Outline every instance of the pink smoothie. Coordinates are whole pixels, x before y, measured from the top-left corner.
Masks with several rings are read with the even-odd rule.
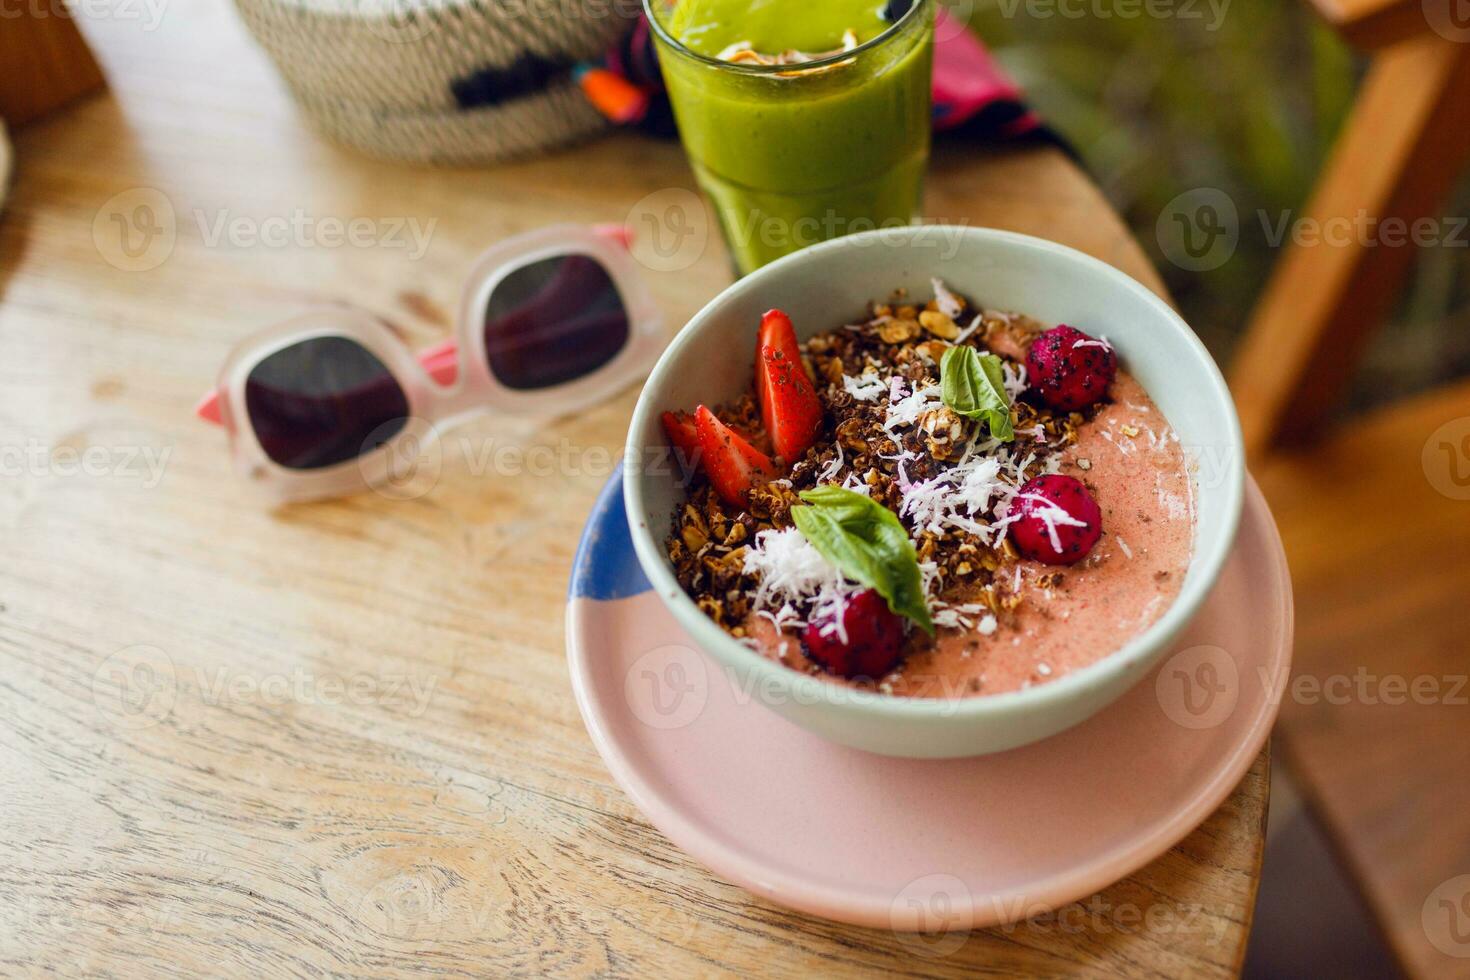
[[[1079,429],[1077,441],[1063,452],[1060,471],[1084,481],[1101,508],[1103,534],[1088,557],[1076,565],[1057,568],[1022,559],[996,573],[999,581],[1019,584],[1025,600],[1014,610],[998,616],[991,631],[942,628],[932,646],[916,633],[910,655],[879,686],[884,692],[902,696],[963,697],[1017,690],[1052,680],[1104,658],[1155,622],[1177,596],[1191,559],[1194,531],[1193,485],[1184,452],[1166,419],[1136,381],[1120,370],[1110,389],[1111,402]],[[802,655],[800,643],[793,635],[780,635],[766,618],[756,616],[746,626],[767,656],[842,684],[848,681],[822,673]],[[1039,581],[1052,576],[1050,588]]]

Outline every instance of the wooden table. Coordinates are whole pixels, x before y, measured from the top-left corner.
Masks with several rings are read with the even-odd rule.
[[[555,426],[486,419],[460,431],[482,456],[448,455],[432,491],[404,502],[366,493],[336,502],[271,508],[230,472],[222,433],[192,419],[190,408],[236,340],[313,302],[352,302],[392,319],[415,344],[442,338],[471,256],[503,235],[557,221],[639,220],[691,181],[677,146],[623,136],[526,164],[485,171],[432,172],[371,162],[325,145],[305,130],[228,6],[212,1],[171,6],[156,33],[121,20],[85,24],[114,92],[17,134],[19,180],[0,226],[0,444],[5,450],[0,512],[6,556],[0,579],[0,970],[126,973],[565,973],[822,972],[1230,974],[1240,965],[1259,871],[1269,775],[1265,753],[1228,802],[1170,853],[1093,901],[1093,914],[976,934],[946,959],[916,958],[902,937],[792,915],[709,876],[649,826],[610,779],[583,730],[564,668],[562,613],[569,564],[582,522],[621,441],[635,393]],[[1097,190],[1058,152],[940,152],[930,185],[929,214],[1050,236],[1102,257],[1159,289],[1159,280]],[[327,233],[326,220],[415,218],[436,223],[421,257],[390,245],[328,247],[305,233],[248,241],[300,213],[310,234]],[[727,281],[723,252],[712,242],[689,268],[647,274],[672,324],[678,324]],[[1145,930],[1139,915],[1162,905],[1175,928]]]

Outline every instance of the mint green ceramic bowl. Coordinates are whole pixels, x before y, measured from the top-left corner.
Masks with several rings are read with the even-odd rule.
[[[989,229],[928,225],[858,234],[819,244],[765,266],[726,289],[690,320],[658,361],[636,406],[628,437],[624,494],[635,552],[654,589],[696,644],[731,674],[738,689],[797,724],[833,741],[882,754],[910,757],[957,757],[1001,751],[1051,736],[1089,718],[1145,676],[1200,608],[1231,549],[1242,509],[1244,470],[1240,430],[1233,403],[1219,370],[1197,337],[1169,306],[1145,287],[1098,259],[1042,239]],[[1196,467],[1197,524],[1193,559],[1178,599],[1151,629],[1121,640],[1116,652],[1085,668],[1026,690],[960,699],[905,698],[858,691],[790,670],[748,649],[710,622],[678,585],[662,544],[686,492],[665,467],[636,465],[659,457],[666,442],[659,418],[661,411],[733,399],[750,385],[759,314],[774,306],[789,312],[803,338],[857,317],[869,301],[904,286],[916,297],[930,296],[932,276],[989,309],[1022,312],[1046,324],[1075,323],[1111,339],[1125,368],[1149,391],[1188,451],[1209,464]]]

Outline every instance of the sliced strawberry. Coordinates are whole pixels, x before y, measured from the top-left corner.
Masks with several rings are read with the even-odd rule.
[[[685,461],[697,459],[696,454],[700,447],[700,443],[694,416],[684,411],[666,411],[662,413],[661,420],[666,434],[671,444],[682,454]]]
[[[722,422],[703,404],[696,409],[695,418],[704,469],[719,496],[728,504],[744,508],[750,489],[777,479],[778,472],[771,460]]]
[[[756,387],[765,427],[770,436],[775,453],[788,463],[794,463],[813,443],[822,421],[823,409],[814,387],[804,368],[792,321],[783,311],[772,309],[763,316],[760,328],[756,372]]]

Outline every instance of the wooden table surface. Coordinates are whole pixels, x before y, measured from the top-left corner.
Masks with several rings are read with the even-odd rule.
[[[431,172],[369,161],[322,143],[306,129],[226,3],[171,5],[156,32],[121,18],[84,24],[114,91],[15,134],[19,171],[0,229],[0,519],[6,554],[0,581],[0,972],[144,974],[166,969],[257,974],[770,972],[1220,975],[1239,969],[1259,875],[1268,780],[1265,752],[1225,806],[1163,858],[1068,915],[973,935],[947,957],[919,956],[910,938],[792,915],[711,877],[650,827],[609,777],[584,731],[566,678],[562,616],[569,565],[583,520],[620,444],[636,393],[552,426],[486,418],[457,432],[434,486],[406,501],[370,494],[314,505],[272,507],[232,474],[221,434],[189,414],[235,341],[314,302],[351,302],[390,318],[415,345],[443,337],[468,263],[489,242],[553,221],[664,220],[692,183],[677,146],[624,136],[499,170]],[[930,216],[1037,233],[1080,247],[1160,289],[1157,276],[1095,187],[1056,151],[940,152],[926,202]],[[669,322],[679,324],[727,281],[727,265],[699,210],[683,250],[671,258],[638,246]],[[333,223],[366,218],[355,244],[333,244]]]

